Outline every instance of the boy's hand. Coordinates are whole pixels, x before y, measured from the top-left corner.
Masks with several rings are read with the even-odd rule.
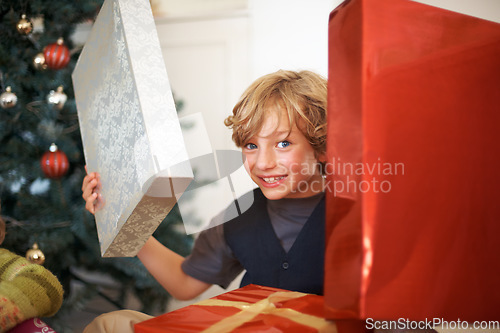
[[[93,172],[86,175],[83,180],[82,189],[82,196],[86,203],[85,208],[93,214],[104,206],[104,201],[100,192],[102,185],[100,181],[100,176],[97,172]],[[85,169],[88,173],[86,166],[85,165]]]

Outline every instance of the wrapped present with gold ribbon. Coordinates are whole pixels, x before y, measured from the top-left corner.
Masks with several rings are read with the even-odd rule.
[[[272,330],[279,332],[337,332],[335,322],[324,319],[324,302],[321,296],[255,285],[248,285],[243,287],[174,311],[140,323],[135,325],[135,332],[140,333],[171,332],[202,332],[206,333],[233,332],[268,332]]]

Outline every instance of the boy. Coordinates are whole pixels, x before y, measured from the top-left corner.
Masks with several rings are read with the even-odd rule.
[[[252,283],[296,291],[322,294],[323,284],[324,232],[324,186],[320,165],[325,162],[326,144],[326,112],[327,84],[325,79],[314,73],[307,71],[295,72],[282,70],[257,79],[245,92],[233,110],[233,114],[225,120],[225,124],[233,130],[233,142],[243,150],[245,169],[259,188],[253,191],[254,201],[251,207],[233,220],[200,233],[196,241],[191,255],[184,258],[170,250],[151,237],[137,255],[148,270],[174,298],[185,300],[195,298],[213,284],[218,284],[225,288],[241,271],[246,270],[241,286]],[[84,178],[82,189],[87,208],[92,214],[101,199],[93,190],[99,185],[98,174],[92,173]]]

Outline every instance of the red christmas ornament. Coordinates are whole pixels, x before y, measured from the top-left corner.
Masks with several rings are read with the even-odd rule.
[[[54,69],[60,69],[65,67],[69,63],[70,57],[69,50],[64,44],[63,38],[59,38],[56,43],[49,44],[44,48],[43,53],[45,59],[45,63],[49,68]]]
[[[41,168],[47,178],[56,179],[60,178],[65,175],[68,170],[69,166],[69,162],[65,153],[58,150],[57,146],[53,143],[50,147],[48,151],[44,153],[40,161]]]

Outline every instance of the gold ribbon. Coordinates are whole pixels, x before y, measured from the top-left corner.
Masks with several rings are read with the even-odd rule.
[[[295,310],[287,308],[276,308],[275,303],[305,296],[307,294],[296,292],[283,292],[279,291],[272,294],[266,298],[255,303],[251,303],[235,301],[230,301],[214,299],[210,299],[199,302],[193,305],[212,306],[222,306],[235,307],[241,310],[241,311],[214,324],[201,332],[206,333],[211,333],[230,332],[245,323],[251,320],[259,314],[270,314],[286,318],[300,324],[308,326],[316,329],[321,333],[337,333],[336,324],[323,318],[311,315],[305,314]]]

